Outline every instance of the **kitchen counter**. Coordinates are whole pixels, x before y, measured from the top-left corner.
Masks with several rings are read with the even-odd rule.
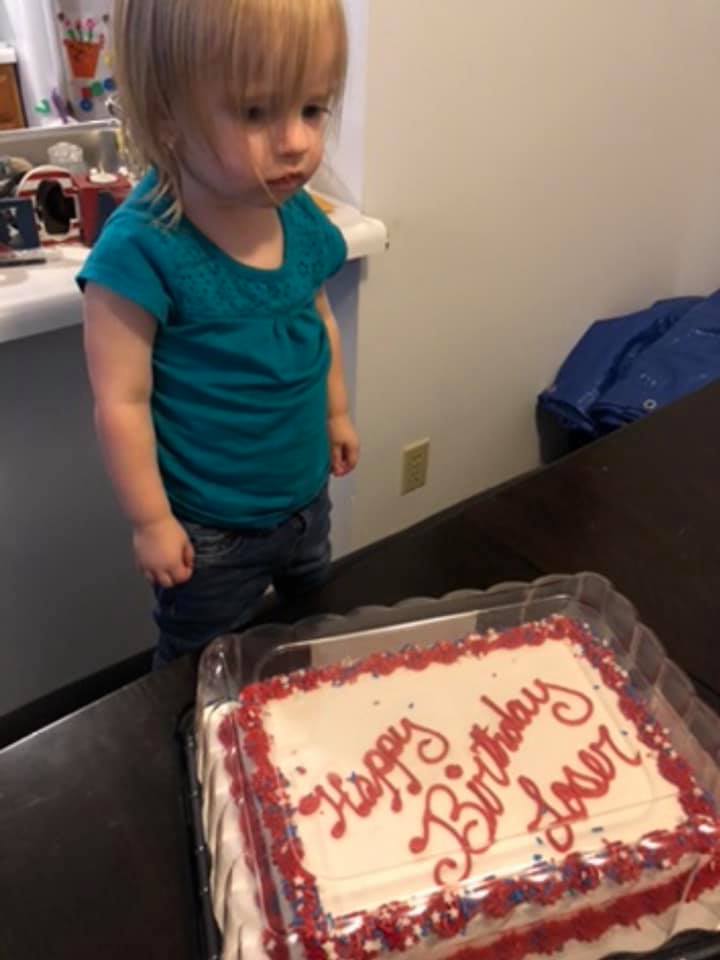
[[[13,64],[17,64],[17,56],[14,48],[0,41],[0,65]]]
[[[75,284],[75,276],[88,254],[88,249],[82,245],[68,244],[51,249],[49,253],[50,258],[46,264],[0,268],[0,343],[48,332],[81,323],[81,296]],[[384,250],[387,244],[387,230],[380,221],[363,215],[353,207],[333,201],[335,208],[330,218],[342,231],[348,246],[348,260],[356,260]]]

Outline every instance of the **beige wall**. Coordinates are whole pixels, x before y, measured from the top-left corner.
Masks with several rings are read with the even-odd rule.
[[[387,222],[393,243],[389,253],[369,261],[359,309],[356,402],[364,449],[352,510],[352,547],[359,547],[536,464],[534,399],[582,330],[596,317],[636,309],[661,296],[713,290],[720,280],[720,1],[704,0],[369,0],[364,208]],[[430,481],[426,489],[400,498],[400,453],[402,446],[426,435],[432,440]]]

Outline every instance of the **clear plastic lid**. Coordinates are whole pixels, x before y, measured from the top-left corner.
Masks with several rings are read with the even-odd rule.
[[[268,956],[280,942],[296,956],[374,956],[454,939],[499,950],[502,937],[555,937],[555,943],[647,918],[666,935],[674,928],[681,904],[701,899],[717,917],[720,871],[720,723],[628,603],[600,576],[583,574],[405,603],[391,609],[367,608],[344,618],[323,618],[290,627],[266,627],[218,640],[205,653],[200,665],[196,725],[209,843],[219,861],[227,820],[239,825],[235,860],[242,862],[240,886],[253,893],[234,909],[231,900],[233,861],[214,874],[219,922],[250,930],[256,922]]]

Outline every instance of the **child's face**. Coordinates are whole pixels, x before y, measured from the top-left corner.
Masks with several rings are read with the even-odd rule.
[[[257,90],[257,95],[240,114],[227,103],[219,85],[209,84],[207,101],[212,111],[211,126],[215,150],[211,149],[202,137],[185,134],[182,138],[181,163],[184,180],[190,179],[195,187],[217,202],[241,206],[266,206],[284,202],[312,177],[322,160],[332,91],[329,86],[333,53],[332,42],[324,43],[310,71],[307,86],[300,101],[288,109],[278,110],[272,106],[274,92]]]

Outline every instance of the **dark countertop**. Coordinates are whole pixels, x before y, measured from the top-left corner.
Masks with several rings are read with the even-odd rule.
[[[290,621],[312,613],[343,612],[364,604],[390,604],[411,596],[438,596],[455,589],[486,586],[503,580],[528,580],[547,572],[567,573],[590,569],[606,575],[638,606],[642,618],[656,630],[673,657],[699,681],[707,702],[720,705],[720,483],[720,445],[715,438],[720,416],[720,385],[710,388],[550,467],[474,499],[339,562],[332,583],[303,603],[274,610],[270,618]],[[190,960],[194,954],[193,896],[180,795],[179,753],[174,734],[178,718],[194,697],[194,666],[187,660],[139,680],[0,752],[0,957],[4,960],[128,960]]]

